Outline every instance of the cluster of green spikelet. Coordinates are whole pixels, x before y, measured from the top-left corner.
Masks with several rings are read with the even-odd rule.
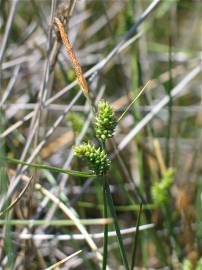
[[[97,148],[94,146],[88,143],[89,144],[82,144],[75,147],[74,154],[75,156],[83,158],[87,160],[89,164],[90,169],[92,169],[96,174],[97,175],[102,175],[106,173],[110,166],[111,161],[109,159],[105,151],[99,147]],[[95,125],[96,137],[102,141],[103,142],[104,142],[109,138],[113,136],[117,123],[113,110],[109,104],[105,101],[101,101],[98,105],[98,111],[95,118]]]
[[[95,120],[96,132],[96,136],[100,139],[104,141],[107,139],[112,137],[114,133],[117,123],[117,121],[114,115],[114,112],[111,106],[105,101],[101,101],[98,105],[98,112]]]
[[[165,172],[161,181],[159,182],[155,182],[152,186],[152,187],[151,191],[153,200],[156,205],[159,206],[165,205],[169,198],[169,193],[168,193],[173,183],[174,179],[174,172],[172,168],[170,168]]]
[[[75,148],[75,152],[74,152],[76,156],[84,158],[88,161],[91,169],[98,175],[103,175],[108,169],[110,165],[110,160],[109,160],[105,151],[100,148],[94,148],[96,147],[89,144],[81,144],[83,145],[79,145]]]

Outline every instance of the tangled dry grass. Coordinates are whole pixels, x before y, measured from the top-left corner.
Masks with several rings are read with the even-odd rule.
[[[201,215],[202,211],[202,183],[201,156],[202,149],[201,84],[201,28],[202,6],[200,1],[150,0],[137,1],[129,0],[49,0],[45,1],[1,0],[0,7],[1,42],[0,47],[1,94],[0,109],[0,269],[30,270],[35,269],[182,269],[202,269]],[[86,163],[74,157],[74,146],[90,141],[95,145],[99,144],[95,137],[94,122],[94,112],[99,101],[104,99],[110,103],[119,122],[114,136],[105,145],[111,164],[107,177],[114,205],[104,203],[102,190],[103,178],[97,177],[89,171]],[[61,33],[61,25],[64,26],[63,35],[67,34],[71,44],[68,48],[73,57],[67,56]],[[131,104],[146,84],[144,91],[135,102]],[[76,70],[72,68],[71,57]],[[142,212],[138,211],[142,203]],[[120,235],[116,232],[120,227]]]

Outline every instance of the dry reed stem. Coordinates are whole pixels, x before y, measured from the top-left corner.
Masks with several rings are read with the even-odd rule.
[[[164,175],[167,169],[165,163],[163,156],[163,155],[160,144],[158,139],[154,139],[153,143],[155,152],[156,153],[156,157],[160,168],[161,174]]]
[[[78,251],[72,254],[64,259],[61,260],[50,267],[49,267],[44,270],[51,270],[56,269],[63,264],[69,260],[77,255],[83,251],[81,250]]]
[[[68,218],[72,220],[77,228],[83,235],[86,241],[92,250],[93,251],[94,251],[98,260],[98,261],[102,261],[103,258],[101,253],[99,252],[97,247],[95,243],[90,236],[84,225],[82,225],[77,217],[74,213],[71,208],[67,207],[61,200],[48,190],[38,183],[35,183],[35,189],[39,191],[57,205]],[[29,179],[26,175],[22,175],[22,180],[28,181]],[[9,170],[10,173],[13,174],[16,172],[13,170]]]
[[[64,26],[61,21],[57,18],[54,19],[56,20],[54,20],[57,26],[60,33],[61,38],[68,54],[74,69],[80,86],[85,96],[88,96],[88,92],[89,92],[88,86],[86,80],[83,75],[82,69],[74,51],[73,47],[69,41],[67,33],[65,31]]]
[[[0,212],[0,217],[16,205],[22,197],[29,187],[32,181],[33,177],[31,176],[27,182],[27,183],[26,185],[17,197],[7,208]]]

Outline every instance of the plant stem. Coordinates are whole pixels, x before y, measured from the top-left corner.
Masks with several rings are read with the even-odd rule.
[[[108,224],[105,224],[104,227],[104,236],[103,253],[103,261],[102,270],[106,270],[107,263],[108,247]],[[106,182],[107,180],[105,175],[103,178],[104,182],[103,180],[103,195],[104,211],[104,218],[108,218],[107,200],[106,189]]]
[[[139,234],[139,229],[140,219],[142,211],[142,204],[140,204],[138,216],[137,221],[136,229],[135,238],[134,245],[132,251],[132,257],[131,266],[131,270],[133,270],[135,265],[135,259],[137,247],[138,236]]]
[[[57,167],[45,165],[43,164],[29,163],[16,159],[4,157],[0,157],[0,160],[3,160],[8,162],[9,163],[25,165],[26,166],[41,169],[46,169],[55,172],[68,174],[69,175],[83,177],[88,178],[93,176],[97,176],[88,172],[88,173],[72,170],[65,169]]]
[[[114,220],[114,224],[117,236],[118,241],[121,254],[123,262],[124,265],[126,270],[129,270],[129,267],[125,251],[122,238],[119,227],[116,213],[112,197],[110,191],[109,185],[107,181],[106,183],[106,195],[109,208],[112,216]]]

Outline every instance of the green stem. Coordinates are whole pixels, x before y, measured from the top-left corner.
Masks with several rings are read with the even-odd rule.
[[[42,226],[40,225],[47,226],[73,226],[75,223],[71,220],[35,220],[29,219],[31,220],[10,219],[11,220],[0,219],[0,225],[4,225],[7,224],[11,225],[28,226],[28,225],[35,226]],[[103,220],[104,219],[80,219],[79,222],[84,225],[91,225],[91,226],[95,225],[99,225],[103,224]],[[112,223],[112,219],[108,219],[104,221],[105,222]]]
[[[119,227],[116,213],[112,197],[110,191],[109,185],[110,184],[106,183],[106,195],[108,203],[109,208],[114,221],[114,224],[116,232],[119,245],[120,251],[122,257],[123,263],[125,267],[126,270],[129,270],[129,267],[125,251],[122,238]]]
[[[73,170],[65,169],[52,166],[45,165],[43,164],[29,163],[16,159],[4,157],[0,157],[0,159],[5,161],[9,163],[25,165],[26,166],[40,169],[44,169],[49,170],[55,172],[62,173],[74,176],[84,177],[87,178],[91,177],[96,176],[95,174],[82,172]]]
[[[102,270],[106,270],[107,263],[108,247],[108,224],[105,224],[104,227],[104,236],[103,253],[103,261]],[[106,218],[107,220],[108,216],[107,202],[106,187],[106,175],[103,180],[104,180],[103,187],[103,194],[104,210],[104,218]]]
[[[137,221],[135,236],[134,247],[133,245],[132,254],[131,269],[132,270],[133,270],[135,265],[135,261],[137,246],[138,237],[139,233],[139,229],[140,219],[142,211],[142,204],[140,204],[138,216]]]
[[[89,95],[87,95],[86,98],[88,103],[90,107],[90,109],[94,117],[95,117],[96,113],[96,109],[92,102],[92,101]]]

